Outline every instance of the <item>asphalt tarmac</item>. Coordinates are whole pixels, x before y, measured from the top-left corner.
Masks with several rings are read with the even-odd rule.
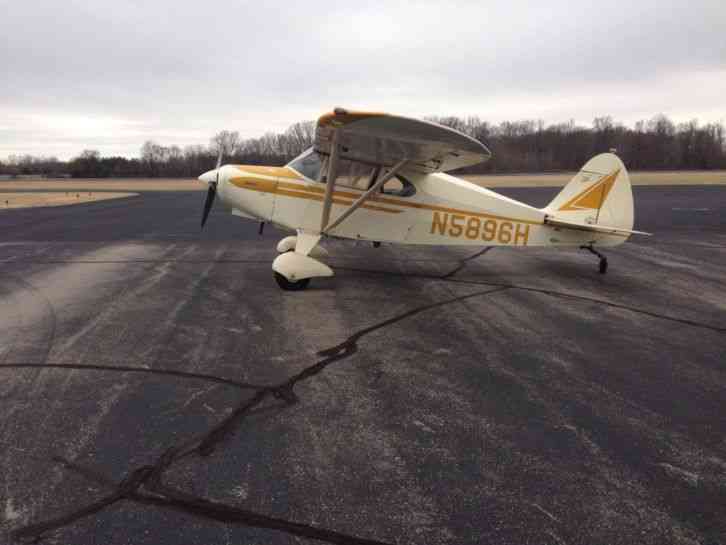
[[[513,249],[471,250],[328,242],[335,278],[314,280],[306,292],[281,292],[269,269],[280,234],[270,227],[258,237],[257,225],[214,210],[203,233],[199,231],[203,193],[144,193],[139,197],[65,207],[0,212],[0,543],[33,540],[62,544],[265,544],[334,543],[511,544],[726,543],[726,187],[636,187],[636,228],[656,233],[609,251],[609,274],[598,275],[595,257],[578,250]],[[530,204],[544,205],[558,189],[501,190]]]

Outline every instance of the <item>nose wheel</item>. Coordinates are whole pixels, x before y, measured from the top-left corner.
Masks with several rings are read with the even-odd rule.
[[[285,276],[277,272],[273,272],[275,280],[280,288],[287,291],[300,291],[305,289],[309,284],[311,278],[306,278],[295,281],[288,280]]]
[[[584,245],[579,248],[586,250],[595,255],[599,258],[599,264],[598,269],[600,274],[606,274],[608,267],[608,262],[606,257],[595,249],[592,245]]]

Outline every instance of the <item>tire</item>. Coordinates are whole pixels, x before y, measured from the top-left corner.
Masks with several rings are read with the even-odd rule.
[[[308,285],[311,279],[307,278],[295,281],[290,281],[283,275],[277,272],[273,272],[275,280],[280,288],[287,291],[297,291],[304,290]]]

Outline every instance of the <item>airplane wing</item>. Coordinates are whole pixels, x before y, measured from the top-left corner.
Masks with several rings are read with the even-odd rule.
[[[442,172],[473,165],[488,160],[491,156],[490,151],[480,142],[458,131],[435,123],[382,113],[351,111],[338,108],[318,118],[314,148],[320,153],[330,156],[334,133],[338,132],[339,158],[390,167],[404,160],[408,161],[405,169],[425,173]]]
[[[577,230],[609,234],[624,235],[628,236],[633,234],[640,235],[651,236],[651,233],[634,230],[623,229],[599,224],[589,224],[560,220],[550,216],[545,218],[545,223],[549,225]]]

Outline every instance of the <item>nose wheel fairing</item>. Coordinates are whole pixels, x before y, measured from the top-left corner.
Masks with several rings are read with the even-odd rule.
[[[308,278],[333,276],[333,271],[327,265],[309,256],[300,254],[295,251],[289,251],[279,255],[273,262],[272,267],[274,272],[281,274],[289,280],[293,281]]]
[[[276,248],[278,253],[283,253],[295,250],[297,243],[297,236],[287,236],[278,243]],[[326,249],[319,244],[317,244],[306,254],[313,258],[319,259],[328,257],[330,254]]]
[[[273,262],[272,267],[276,281],[281,288],[287,290],[299,290],[305,288],[310,278],[334,276],[331,268],[311,256],[317,257],[327,255],[326,251],[317,245],[321,235],[299,231],[297,236],[286,237],[278,243],[277,249],[280,254]]]

